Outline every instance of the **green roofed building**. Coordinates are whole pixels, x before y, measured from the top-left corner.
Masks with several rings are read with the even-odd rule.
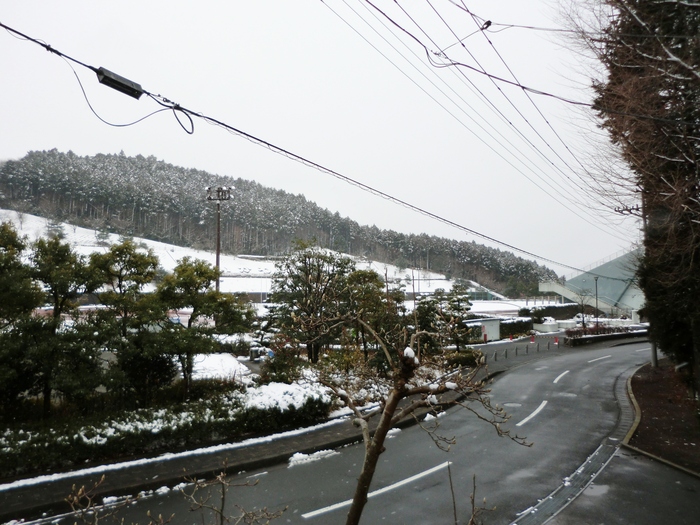
[[[572,302],[580,303],[583,301],[592,307],[596,305],[596,297],[599,310],[611,316],[625,315],[637,321],[637,312],[644,306],[644,295],[635,282],[635,274],[641,252],[639,248],[569,279],[564,283],[551,281],[539,283],[540,292],[553,292]]]

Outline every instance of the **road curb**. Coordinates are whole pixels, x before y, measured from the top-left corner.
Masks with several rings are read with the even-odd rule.
[[[628,397],[632,404],[635,415],[633,424],[622,441],[621,445],[627,446],[629,441],[637,430],[637,428],[641,421],[641,411],[633,392],[631,383],[634,376],[638,371],[648,363],[639,366],[630,376],[627,380],[626,388]]]

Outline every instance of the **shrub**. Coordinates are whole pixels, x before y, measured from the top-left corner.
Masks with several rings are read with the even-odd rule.
[[[301,370],[306,363],[299,355],[299,349],[290,345],[280,337],[276,337],[271,344],[272,356],[265,360],[261,366],[260,378],[263,384],[274,382],[290,384],[300,378]]]
[[[40,427],[30,431],[23,429],[8,429],[0,434],[0,477],[14,477],[40,471],[68,468],[88,462],[117,460],[121,457],[156,453],[165,450],[174,450],[224,439],[231,440],[250,433],[263,434],[316,423],[327,418],[331,404],[330,397],[308,396],[302,406],[282,408],[275,406],[267,408],[244,407],[244,398],[236,392],[229,392],[204,400],[174,405],[167,409],[146,409],[122,412],[106,419],[76,420],[52,428]]]
[[[250,342],[241,337],[238,337],[232,341],[228,341],[220,344],[221,348],[221,352],[229,353],[235,356],[244,356],[246,357],[250,355],[251,346]]]
[[[581,309],[580,305],[576,304],[566,304],[562,305],[549,305],[541,307],[539,306],[532,309],[532,315],[538,317],[538,318],[551,317],[557,320],[571,319],[578,313],[580,313]]]
[[[602,335],[622,333],[627,333],[631,330],[627,327],[613,327],[593,324],[585,328],[567,329],[565,332],[566,337],[573,339],[591,335]]]
[[[481,356],[481,352],[480,352],[470,348],[459,352],[450,352],[445,355],[446,364],[449,368],[472,367],[476,366],[478,360]]]
[[[506,322],[502,322],[500,325],[500,333],[502,338],[523,336],[528,334],[533,328],[533,321],[531,320],[517,320]]]

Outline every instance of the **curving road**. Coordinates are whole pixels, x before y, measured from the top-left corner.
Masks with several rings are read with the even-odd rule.
[[[504,427],[526,438],[533,446],[525,447],[498,436],[493,428],[465,410],[457,408],[439,419],[441,435],[455,438],[456,442],[447,453],[439,449],[418,425],[395,433],[388,442],[372,486],[373,495],[365,509],[363,523],[454,523],[455,510],[460,523],[467,523],[471,509],[470,496],[475,475],[477,503],[486,498],[486,507],[494,509],[482,514],[483,523],[542,522],[545,514],[522,513],[544,500],[557,488],[569,487],[579,470],[602,445],[617,444],[619,430],[615,434],[620,412],[614,393],[618,382],[646,360],[649,350],[648,342],[593,350],[568,350],[526,362],[497,377],[492,386],[491,402],[505,406],[512,418]],[[259,472],[242,473],[229,479],[234,485],[258,480],[255,487],[231,487],[226,503],[233,513],[234,504],[248,509],[265,507],[272,510],[289,507],[278,523],[332,524],[343,523],[362,459],[362,444],[345,447],[321,460],[291,467],[285,464]],[[197,513],[191,513],[179,493],[174,491],[140,501],[124,515],[128,522],[143,522],[147,508],[152,514],[175,515],[172,524],[202,522]]]

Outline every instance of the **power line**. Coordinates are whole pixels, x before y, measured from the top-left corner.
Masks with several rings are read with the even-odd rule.
[[[523,29],[535,31],[557,33],[563,33],[575,35],[580,35],[581,31],[573,29],[551,28],[512,24],[507,24],[492,22],[487,30],[489,33],[498,33],[510,29]],[[617,36],[644,39],[657,38],[672,39],[696,39],[698,35],[659,35],[619,33]],[[586,35],[596,38],[609,38],[610,34],[603,32],[586,32]],[[500,27],[502,29],[495,29]]]
[[[100,115],[97,112],[93,107],[84,88],[81,80],[77,73],[70,63],[66,61],[73,72],[79,85],[84,98],[91,112],[103,123],[112,127],[128,127],[139,123],[150,117],[162,112],[171,110],[171,108],[162,108],[152,112],[134,121],[126,123],[117,123],[109,122]]]
[[[557,132],[530,95],[529,93],[525,92],[527,98],[547,125],[567,151],[583,170],[587,173],[588,171],[581,161],[573,152],[558,132]],[[514,80],[519,81],[517,77],[493,43],[487,35],[485,31],[480,31],[490,46],[510,73]],[[580,179],[582,184],[586,185],[586,182],[559,154],[547,141],[543,139],[545,143],[551,150],[566,166],[575,175]],[[462,1],[462,6],[457,5],[457,7],[463,10],[470,15],[476,25],[486,25],[482,18],[470,11],[463,0]],[[582,189],[579,185],[562,172],[564,176],[580,189]],[[488,20],[489,28],[492,24]],[[455,5],[455,2],[451,2]],[[537,131],[533,129],[537,134]]]
[[[467,69],[486,77],[520,89],[527,92],[554,99],[575,106],[585,107],[618,115],[660,122],[695,126],[695,122],[661,118],[648,115],[634,114],[601,107],[593,103],[575,100],[549,92],[521,84],[487,72],[473,66],[457,61],[449,60],[445,63],[437,62],[432,56],[442,56],[440,52],[432,51],[414,35],[403,27],[387,17],[397,28],[422,47],[430,64],[437,68],[442,68],[459,67]]]
[[[561,199],[555,198],[551,193],[522,171],[506,160],[514,168],[530,182],[560,205],[563,205],[561,200],[569,202],[572,207],[567,208],[568,212],[572,213],[583,220],[588,220],[572,209],[573,207],[577,208],[587,215],[591,213],[591,209],[572,197],[570,193],[570,188],[564,187],[559,180],[550,176],[545,172],[538,169],[534,169],[530,166],[526,166],[532,173],[536,177],[548,185],[550,189],[559,195]],[[495,114],[499,118],[516,132],[527,145],[556,170],[560,172],[564,177],[570,180],[562,170],[562,169],[553,162],[499,109],[495,103],[491,101],[461,69],[456,68],[451,71],[456,71],[455,75],[464,83],[466,81],[465,85],[474,92],[477,96],[482,98],[487,105]],[[530,126],[535,132],[555,153],[562,161],[566,163],[547,142],[493,80],[492,82],[511,105]],[[404,33],[409,32],[393,19],[385,12],[370,1],[366,0],[363,4],[368,4],[372,6],[373,10],[379,13],[394,26]],[[418,29],[431,41],[434,46],[439,47],[435,41],[421,26],[401,5],[397,0],[396,4]],[[515,146],[500,132],[496,131],[505,141],[519,153],[517,160],[525,165],[525,158],[529,162],[533,162]],[[594,223],[594,226],[607,234],[619,239],[619,236],[604,228],[600,225]],[[374,12],[370,11],[382,24],[386,27],[382,20],[378,18]],[[483,70],[485,69],[479,64],[477,58],[470,54],[472,57]],[[443,23],[451,30],[452,34],[456,36],[444,19]],[[583,191],[581,187],[571,181],[579,190]],[[593,221],[599,222],[598,217],[594,217]],[[360,16],[363,21],[371,27],[369,23]],[[468,104],[461,96],[460,98],[467,106]],[[496,151],[489,143],[489,148]],[[482,27],[489,26],[485,22]],[[435,62],[431,60],[431,64],[435,66]],[[497,152],[498,155],[505,159],[501,154]],[[513,151],[507,152],[514,155]],[[418,39],[414,35],[413,40]],[[405,46],[405,42],[399,39]],[[478,138],[483,141],[482,137],[476,137]],[[547,181],[543,180],[546,176]],[[425,50],[428,47],[423,46]],[[489,133],[492,138],[494,137]]]
[[[266,148],[271,151],[327,174],[370,193],[464,232],[536,259],[579,272],[584,272],[581,269],[531,252],[502,241],[457,223],[379,190],[288,150],[244,131],[215,118],[189,109],[162,96],[151,93],[145,90],[142,91],[159,104],[166,108],[186,115],[192,126],[188,133],[194,133],[194,124],[191,117],[199,118],[209,123],[223,128],[230,132]],[[67,59],[97,73],[98,69],[66,55],[45,43],[25,35],[0,22],[0,26],[33,42],[59,56]]]
[[[404,71],[357,30],[336,11],[324,3],[337,16],[366,42],[425,93],[480,141],[541,191],[550,197],[557,203],[563,206],[561,200],[557,199],[545,188],[541,186],[508,159],[490,143],[481,136],[468,127],[465,123],[422,87],[416,83],[414,79]],[[485,118],[448,84],[441,77],[437,77],[468,107],[498,134],[511,148],[505,151],[521,163],[537,178],[542,179],[537,166],[514,144],[504,135],[491,125],[487,118]],[[470,120],[498,144],[503,145],[491,132],[486,129],[452,99],[420,70],[356,11],[345,2],[352,11],[371,29],[400,55],[412,67],[462,111]],[[508,119],[473,83],[470,79],[465,78],[473,88],[467,85],[475,94],[483,99],[503,122],[517,129]],[[558,190],[556,186],[551,186],[552,190],[564,200],[585,212],[590,211],[569,195],[562,186],[563,192]],[[540,151],[520,133],[523,138],[546,160],[546,156]],[[567,210],[583,220],[588,220],[569,208]],[[383,21],[370,11],[375,18],[386,27]],[[557,180],[549,178],[555,184],[559,184]],[[601,230],[605,233],[612,235],[609,231]],[[526,160],[532,164],[527,166]],[[405,42],[399,40],[406,46]]]
[[[568,164],[534,126],[500,87],[496,83],[493,79],[490,79],[499,92],[515,110],[530,128],[549,148],[572,172],[574,171]],[[528,138],[519,130],[514,127],[520,136],[539,154],[568,180],[581,191],[585,190],[566,175],[562,169],[557,166]],[[495,48],[490,40],[484,35],[487,41],[513,78],[516,82],[520,83],[515,74]],[[452,34],[457,38],[456,33],[441,14],[437,10],[429,0],[428,4],[439,18]],[[549,124],[549,122],[527,92],[524,92],[526,96],[546,123]],[[481,69],[485,71],[485,69],[478,60],[465,45],[461,43],[462,48],[470,55]],[[485,24],[477,22],[473,14],[472,17],[477,27],[483,27]],[[564,141],[559,137],[560,140],[570,154],[571,153]],[[555,130],[549,125],[550,129],[558,136]]]

